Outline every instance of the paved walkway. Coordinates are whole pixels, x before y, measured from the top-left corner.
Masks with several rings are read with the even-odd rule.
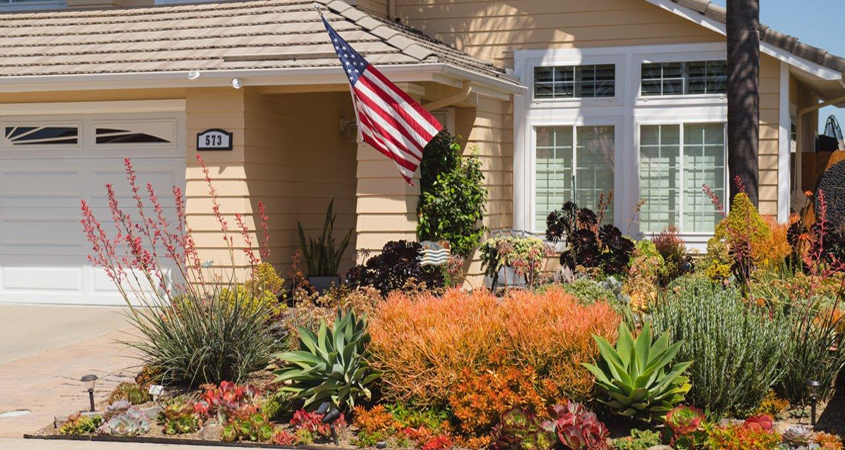
[[[32,413],[16,417],[0,418],[0,437],[20,437],[24,434],[33,432],[53,422],[54,417],[67,416],[88,406],[87,392],[79,379],[85,374],[96,374],[99,378],[95,392],[96,402],[103,401],[119,382],[132,380],[139,364],[132,352],[116,341],[131,338],[126,320],[117,308],[0,305],[0,413],[24,408]],[[0,441],[0,449],[4,448],[9,442]],[[55,448],[38,446],[13,448]]]

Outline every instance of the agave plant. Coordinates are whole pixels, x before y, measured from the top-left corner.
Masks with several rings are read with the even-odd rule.
[[[309,276],[336,276],[343,254],[348,246],[351,236],[352,228],[348,232],[340,242],[336,243],[333,233],[336,217],[333,213],[333,207],[334,199],[328,206],[322,234],[318,239],[310,238],[306,239],[305,233],[301,224],[297,223],[301,249],[307,266]]]
[[[619,337],[615,348],[604,338],[594,335],[600,351],[601,359],[597,364],[583,364],[596,378],[596,385],[610,398],[598,399],[623,416],[649,421],[660,420],[677,404],[683,401],[685,395],[691,388],[688,378],[683,375],[692,362],[677,363],[667,370],[668,366],[678,352],[683,341],[669,345],[669,336],[666,332],[654,342],[649,323],[645,324],[636,341],[625,324],[621,323],[619,327]]]
[[[304,407],[309,410],[317,408],[324,402],[330,402],[334,407],[351,411],[354,407],[356,399],[362,396],[368,399],[372,396],[366,385],[379,378],[380,374],[371,370],[365,358],[366,346],[370,340],[365,319],[356,319],[354,312],[350,310],[345,316],[339,311],[330,331],[325,321],[322,321],[317,334],[306,328],[299,327],[300,350],[281,354],[279,358],[287,364],[276,372],[278,382],[289,383],[282,390],[295,394],[294,396],[305,400]]]

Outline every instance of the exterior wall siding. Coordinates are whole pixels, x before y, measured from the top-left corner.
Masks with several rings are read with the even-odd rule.
[[[213,259],[218,267],[228,267],[230,259],[220,226],[212,211],[212,204],[205,178],[195,158],[197,143],[191,140],[197,133],[210,128],[223,128],[234,133],[234,150],[223,152],[202,152],[218,195],[221,209],[235,243],[235,267],[242,276],[249,262],[243,250],[248,247],[237,228],[235,213],[241,213],[250,232],[253,252],[258,255],[260,237],[255,231],[259,222],[258,203],[263,201],[268,216],[270,256],[269,260],[283,276],[289,272],[292,255],[300,247],[296,224],[301,221],[306,234],[315,235],[321,232],[329,202],[335,198],[334,211],[337,216],[334,235],[339,239],[355,225],[355,145],[348,136],[340,134],[338,118],[353,114],[348,93],[324,93],[263,96],[249,89],[237,91],[227,88],[218,90],[193,90],[189,93],[187,107],[188,140],[187,201],[188,226],[193,230],[201,259]],[[341,273],[351,266],[356,246],[354,233],[341,267]]]
[[[768,55],[761,55],[759,92],[760,96],[760,116],[758,158],[759,190],[759,210],[761,214],[777,216],[778,212],[778,175],[780,119],[780,61]]]
[[[501,67],[513,68],[513,51],[523,49],[595,47],[711,42],[723,40],[718,34],[654,6],[643,0],[575,0],[557,1],[535,0],[483,1],[458,0],[447,2],[432,0],[396,0],[396,14],[405,23],[477,57],[493,62]]]
[[[356,146],[353,133],[341,133],[338,122],[341,117],[355,117],[348,92],[335,92],[260,96],[248,91],[245,98],[246,136],[246,154],[244,165],[249,197],[249,209],[257,212],[259,200],[264,203],[269,217],[271,261],[285,276],[289,271],[292,255],[301,246],[296,223],[301,222],[306,235],[317,236],[322,232],[328,205],[334,198],[335,238],[339,241],[355,224]],[[351,267],[356,249],[356,236],[354,232],[340,268],[341,274]]]

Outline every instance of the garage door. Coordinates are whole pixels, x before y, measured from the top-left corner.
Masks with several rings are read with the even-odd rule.
[[[122,115],[0,117],[0,263],[0,303],[27,303],[113,305],[124,304],[122,299],[102,269],[92,267],[87,258],[90,248],[81,226],[80,200],[84,199],[90,203],[96,216],[110,234],[115,235],[104,184],[114,184],[120,204],[128,209],[132,204],[124,169],[124,157],[130,157],[137,172],[140,187],[152,182],[167,209],[166,214],[175,221],[175,213],[170,194],[173,185],[185,187],[185,147],[183,114],[126,114]]]

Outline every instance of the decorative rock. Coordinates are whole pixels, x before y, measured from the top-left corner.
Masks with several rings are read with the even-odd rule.
[[[162,406],[156,405],[149,407],[145,408],[141,408],[140,411],[151,421],[156,421],[158,417],[163,410]]]
[[[381,442],[377,442],[375,446],[376,446],[377,449],[384,449],[387,447],[387,443],[383,441],[379,441]]]
[[[200,431],[197,437],[202,440],[206,440],[219,441],[221,438],[223,428],[224,427],[216,423],[215,423],[204,426]]]

